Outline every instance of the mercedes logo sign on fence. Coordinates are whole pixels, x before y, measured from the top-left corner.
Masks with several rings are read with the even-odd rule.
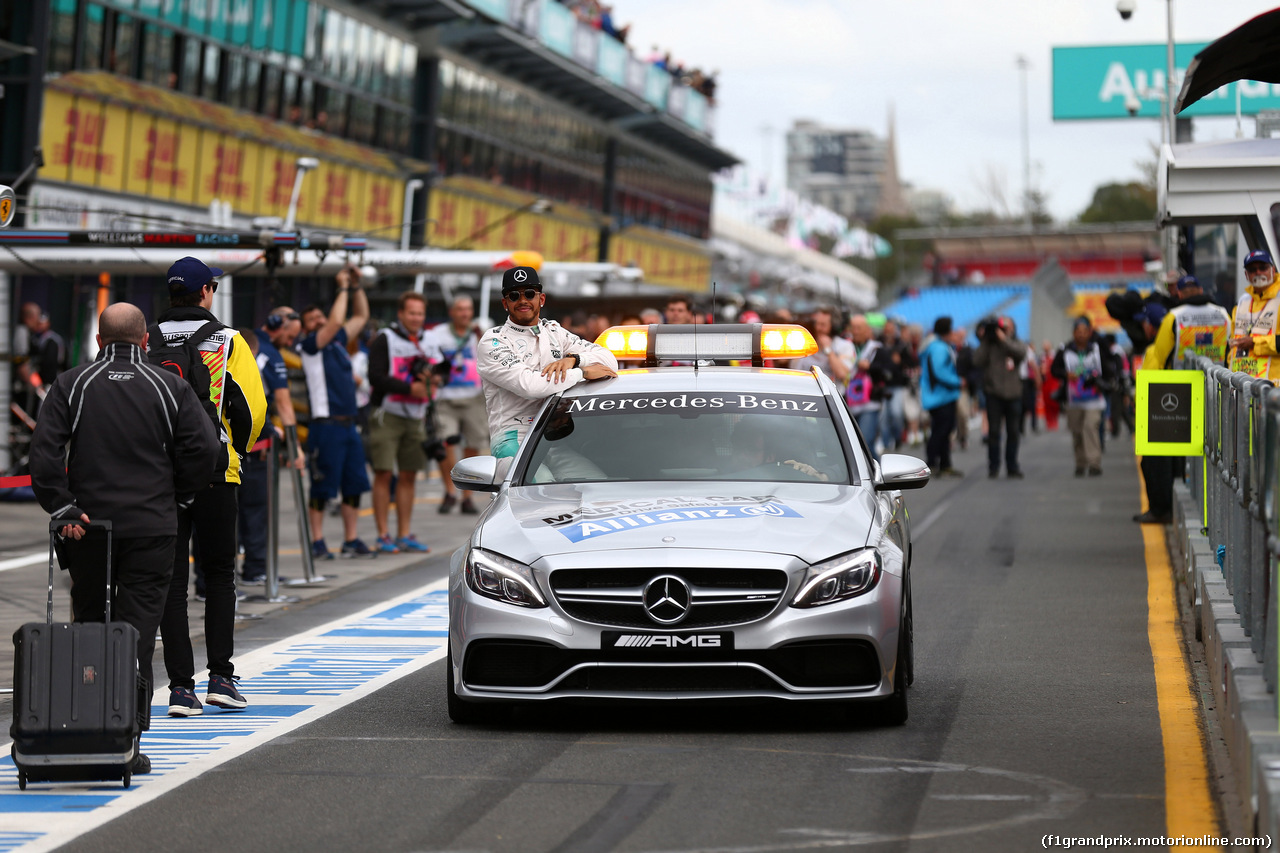
[[[642,600],[645,611],[654,622],[665,625],[675,624],[685,618],[691,606],[692,598],[690,587],[682,578],[672,575],[662,575],[650,580],[643,589]]]
[[[1142,456],[1197,456],[1204,454],[1205,378],[1202,372],[1188,369],[1170,370],[1140,369],[1136,376],[1136,418],[1135,452]]]
[[[0,185],[0,228],[8,227],[11,223],[16,212],[16,195],[11,187],[4,185]]]

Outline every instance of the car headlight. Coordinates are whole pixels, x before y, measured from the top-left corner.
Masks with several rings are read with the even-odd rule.
[[[467,585],[478,594],[515,605],[534,608],[547,606],[546,600],[538,587],[530,567],[497,554],[473,548],[466,559],[465,574]]]
[[[871,590],[879,581],[882,571],[880,554],[873,548],[866,548],[844,554],[810,567],[799,591],[791,603],[792,607],[814,607],[852,598]]]

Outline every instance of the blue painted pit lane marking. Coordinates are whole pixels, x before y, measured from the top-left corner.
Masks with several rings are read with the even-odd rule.
[[[27,792],[18,791],[17,774],[5,744],[0,743],[0,852],[38,853],[56,848],[226,762],[355,701],[444,657],[448,618],[446,581],[439,582],[235,659],[240,689],[251,704],[245,711],[233,712],[206,706],[204,715],[187,718],[167,717],[168,688],[155,692],[152,708],[152,728],[142,736],[142,749],[152,761],[153,773],[133,778],[133,787],[125,791],[119,782],[29,783]],[[203,698],[208,683],[197,684],[196,694]]]

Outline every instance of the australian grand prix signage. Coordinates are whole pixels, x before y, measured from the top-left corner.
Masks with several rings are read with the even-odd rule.
[[[1053,47],[1052,52],[1053,120],[1102,119],[1126,119],[1132,117],[1125,102],[1140,104],[1137,117],[1158,118],[1161,114],[1161,100],[1166,90],[1166,44]],[[1263,110],[1280,110],[1280,86],[1256,81],[1243,81],[1222,87],[1178,114],[1183,117],[1235,115],[1236,87],[1240,89],[1242,114],[1253,115]],[[1209,42],[1175,45],[1175,98],[1189,63]]]

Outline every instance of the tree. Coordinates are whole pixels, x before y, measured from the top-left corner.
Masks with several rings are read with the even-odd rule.
[[[1153,220],[1156,212],[1156,195],[1153,188],[1141,182],[1133,181],[1126,183],[1109,183],[1096,188],[1091,203],[1081,215],[1079,221],[1083,223],[1128,222],[1143,220]]]

